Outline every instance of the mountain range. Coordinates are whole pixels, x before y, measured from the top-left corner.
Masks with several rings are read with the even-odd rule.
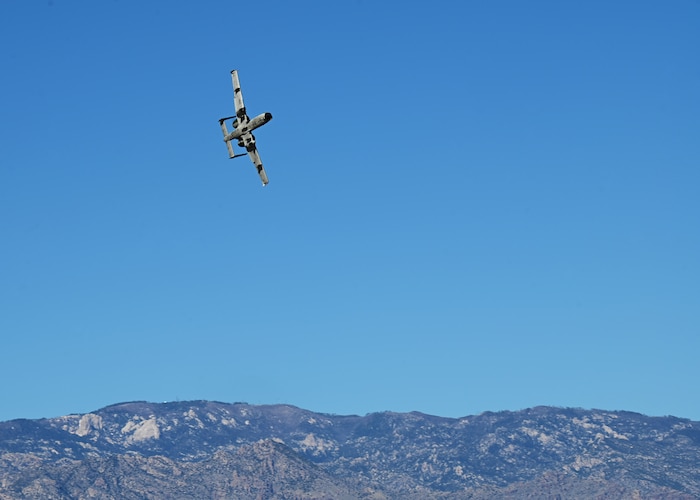
[[[203,401],[158,403],[136,402],[117,404],[90,413],[35,420],[22,419],[0,422],[0,499],[35,498],[72,499],[94,498],[135,499],[153,498],[320,499],[349,499],[622,498],[687,499],[700,498],[700,422],[674,417],[651,417],[632,412],[543,407],[451,418],[412,413],[381,412],[363,416],[322,414],[287,405],[257,405]]]

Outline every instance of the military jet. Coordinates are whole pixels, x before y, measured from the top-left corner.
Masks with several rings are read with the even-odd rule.
[[[256,141],[252,131],[269,122],[272,118],[272,113],[263,113],[256,116],[252,119],[248,117],[244,103],[239,80],[237,70],[232,70],[231,72],[234,95],[234,103],[236,115],[219,119],[219,123],[221,127],[226,145],[231,159],[247,155],[250,157],[257,170],[264,187],[269,182],[256,146]],[[232,141],[236,140],[239,147],[246,149],[246,153],[236,154],[234,152]],[[233,120],[232,125],[233,131],[229,133],[226,126],[226,120]]]

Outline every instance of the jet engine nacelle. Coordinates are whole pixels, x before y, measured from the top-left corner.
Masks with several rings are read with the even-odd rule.
[[[258,115],[251,119],[247,126],[247,130],[251,131],[269,122],[272,118],[272,113],[263,113]]]

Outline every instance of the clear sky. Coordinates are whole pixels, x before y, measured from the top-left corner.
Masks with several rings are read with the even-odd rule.
[[[0,3],[0,239],[0,420],[89,412],[117,402],[203,399],[260,404],[286,403],[321,412],[344,414],[414,410],[450,417],[544,405],[622,410],[700,419],[700,86],[700,1],[446,1],[263,1],[7,0]],[[270,111],[275,119],[255,133],[271,184],[263,188],[248,158],[229,160],[217,120],[234,112],[229,70],[238,69],[249,115]]]

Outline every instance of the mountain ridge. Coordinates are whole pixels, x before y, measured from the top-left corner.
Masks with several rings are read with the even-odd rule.
[[[252,498],[345,498],[485,498],[494,495],[523,498],[545,489],[554,495],[575,491],[609,495],[634,493],[642,498],[699,498],[700,490],[700,423],[677,417],[649,417],[635,412],[540,406],[518,411],[489,412],[457,418],[435,416],[419,412],[401,413],[387,411],[360,416],[317,413],[290,405],[256,405],[210,401],[183,401],[160,403],[136,401],[111,405],[89,413],[34,420],[19,419],[0,422],[0,499],[13,497],[20,485],[68,485],[79,469],[109,465],[137,486],[123,492],[103,477],[74,491],[93,490],[119,497],[142,486],[141,498],[167,485],[164,472],[145,473],[157,464],[190,479],[181,484],[179,490],[201,495],[201,484],[217,484],[220,491],[245,499],[243,484],[247,484]],[[258,464],[277,464],[274,474]],[[78,498],[52,491],[55,498]],[[39,468],[50,476],[41,476]]]

